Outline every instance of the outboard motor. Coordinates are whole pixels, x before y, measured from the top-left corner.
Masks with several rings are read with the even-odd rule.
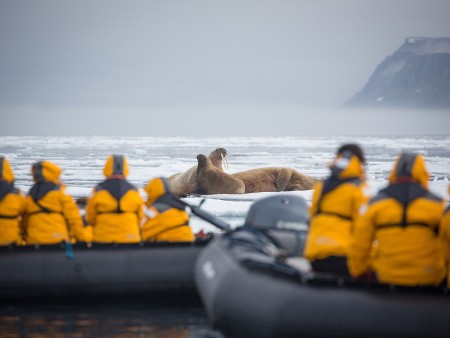
[[[247,215],[245,222],[244,227],[255,229],[263,233],[274,242],[276,246],[286,251],[287,256],[301,256],[303,253],[308,227],[309,209],[305,199],[299,196],[284,194],[278,194],[257,201],[251,206]]]

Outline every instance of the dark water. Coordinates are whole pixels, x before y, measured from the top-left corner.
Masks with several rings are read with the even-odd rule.
[[[70,301],[60,302],[41,300],[30,303],[4,302],[0,303],[0,338],[36,337],[157,337],[178,338],[199,337],[222,338],[223,336],[212,329],[205,312],[198,299],[173,299],[153,301],[134,299],[109,299],[100,301],[96,300]]]

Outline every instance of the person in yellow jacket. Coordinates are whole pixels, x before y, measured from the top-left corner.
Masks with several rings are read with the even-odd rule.
[[[88,242],[90,239],[85,230],[80,212],[73,198],[65,191],[65,187],[59,179],[62,171],[56,164],[48,161],[42,161],[33,164],[32,169],[32,175],[35,183],[30,190],[25,200],[24,219],[23,218],[24,225],[25,239],[28,244],[53,244],[65,241],[79,241]]]
[[[140,223],[143,216],[143,201],[139,194],[138,190],[126,180],[129,170],[128,162],[125,156],[119,155],[110,155],[107,160],[103,172],[106,179],[95,187],[91,196],[88,200],[86,207],[86,220],[93,228],[93,241],[107,243],[135,243],[141,241],[140,228]]]
[[[349,276],[347,265],[347,258],[352,232],[360,206],[367,201],[364,168],[365,159],[362,149],[357,144],[344,144],[339,148],[335,160],[330,164],[331,175],[322,182],[318,183],[315,187],[310,212],[310,222],[308,235],[306,241],[304,255],[311,263],[312,269],[317,272],[327,272],[343,276]]]
[[[444,252],[446,260],[447,266],[447,286],[450,287],[450,204],[449,204],[446,209],[442,218],[440,228],[440,233],[439,231],[440,236],[443,241]],[[450,187],[449,185],[448,192],[450,196]]]
[[[24,197],[19,189],[14,186],[14,174],[8,160],[4,157],[0,156],[0,246],[14,244],[22,244],[21,216],[24,209]]]
[[[183,206],[173,207],[173,200],[170,204],[166,201],[171,198],[169,185],[165,178],[155,178],[148,183],[144,189],[148,196],[146,203],[147,210],[146,211],[145,222],[141,229],[142,237],[144,241],[156,241],[187,242],[194,241],[195,238],[189,225],[189,217]]]
[[[438,228],[444,209],[444,200],[436,196],[428,191],[428,181],[429,177],[423,156],[415,153],[402,153],[398,158],[389,177],[389,186],[378,193],[369,203],[366,211],[362,210],[363,214],[354,230],[352,243],[349,256],[349,268],[352,276],[360,276],[370,269],[374,271],[378,281],[382,283],[407,286],[430,285],[439,285],[443,280],[446,272],[442,244],[438,236]],[[370,252],[374,242],[378,245],[377,253],[370,264],[369,259]]]

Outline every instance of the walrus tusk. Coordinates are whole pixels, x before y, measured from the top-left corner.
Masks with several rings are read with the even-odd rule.
[[[228,169],[228,162],[227,155],[221,154],[222,159],[224,163],[224,167],[227,171]]]

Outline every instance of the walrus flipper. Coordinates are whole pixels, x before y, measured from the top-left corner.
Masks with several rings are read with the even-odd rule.
[[[285,191],[289,184],[292,176],[292,170],[289,168],[282,168],[278,173],[274,183],[278,190],[279,191]]]
[[[314,178],[310,176],[304,175],[297,171],[293,169],[291,178],[288,186],[285,191],[298,191],[309,190],[313,189],[314,185],[320,180]]]

